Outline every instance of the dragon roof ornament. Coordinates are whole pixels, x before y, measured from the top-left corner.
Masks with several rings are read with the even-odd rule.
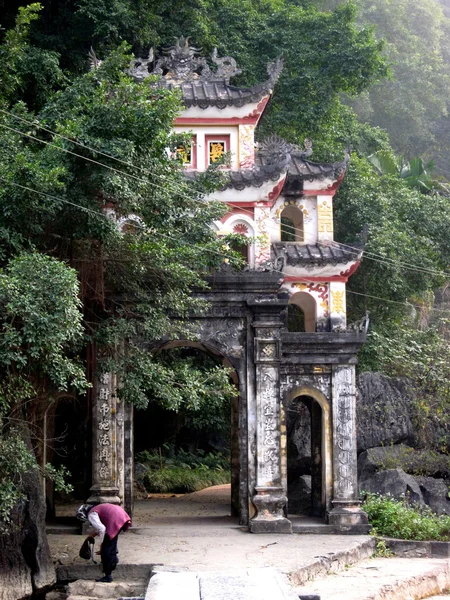
[[[158,75],[168,84],[178,85],[190,82],[222,82],[229,84],[230,79],[242,73],[242,70],[238,67],[235,59],[229,56],[219,57],[217,48],[213,49],[210,58],[211,62],[216,68],[212,69],[206,58],[199,55],[202,49],[190,45],[188,37],[179,37],[174,45],[163,50],[163,55],[155,60],[154,48],[150,48],[148,58],[135,58],[130,66],[129,72],[136,80],[141,81],[151,75]],[[282,60],[279,59],[268,65],[269,83],[273,86],[280,74],[283,66]],[[267,83],[262,85],[267,87]]]
[[[202,49],[189,45],[189,38],[179,37],[174,45],[163,50],[163,55],[155,61],[153,48],[150,49],[148,57],[135,59],[130,68],[130,72],[137,80],[141,80],[151,75],[158,75],[175,84],[192,81],[205,81],[224,80],[228,83],[230,78],[243,72],[237,66],[235,59],[229,56],[219,57],[217,48],[212,49],[211,60],[216,66],[216,70],[211,69],[205,57],[199,56]]]

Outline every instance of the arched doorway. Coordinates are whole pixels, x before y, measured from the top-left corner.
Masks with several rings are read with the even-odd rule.
[[[181,407],[178,411],[167,409],[153,402],[144,410],[134,410],[134,454],[138,460],[147,450],[153,454],[160,451],[162,463],[164,451],[186,458],[186,467],[190,468],[189,462],[196,454],[201,467],[208,469],[207,463],[214,455],[223,456],[223,462],[217,467],[231,472],[231,516],[240,515],[240,484],[241,452],[239,436],[239,379],[236,369],[229,359],[216,349],[203,343],[183,340],[175,340],[153,347],[152,352],[158,356],[171,353],[176,355],[178,360],[198,364],[211,369],[221,365],[229,370],[228,375],[230,383],[235,387],[236,392],[224,406],[220,406],[215,399],[211,398],[211,407],[204,405],[200,413]],[[200,460],[203,454],[205,461]]]
[[[283,209],[280,215],[280,241],[285,242],[291,242],[300,243],[304,242],[304,226],[303,213],[300,208],[294,205],[289,205]]]
[[[289,332],[316,332],[316,327],[317,307],[316,302],[313,296],[306,292],[297,292],[290,297],[288,307],[288,320],[287,327]]]
[[[332,475],[331,468],[332,452],[329,434],[330,430],[330,408],[325,396],[317,390],[310,388],[300,388],[291,392],[287,401],[286,410],[287,456],[287,481],[288,515],[293,515],[325,518],[326,514],[330,507],[332,494]]]

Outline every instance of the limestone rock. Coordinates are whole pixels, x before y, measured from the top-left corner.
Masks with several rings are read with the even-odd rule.
[[[93,598],[101,600],[109,600],[112,598],[116,599],[122,597],[136,597],[142,595],[145,590],[146,582],[114,581],[111,583],[102,583],[94,581],[84,580],[78,580],[69,584],[67,591],[68,596],[67,600],[72,600],[84,597]]]
[[[442,514],[450,515],[450,500],[448,496],[449,492],[448,482],[442,479],[437,479],[429,477],[415,477],[415,479],[419,485],[421,491],[425,502],[433,511],[439,515],[444,515]]]
[[[27,563],[31,568],[33,586],[35,593],[42,591],[52,586],[56,581],[56,575],[47,538],[45,521],[46,509],[41,484],[41,480],[37,471],[33,471],[23,476],[23,480],[25,485],[25,490],[28,500],[26,517],[23,530],[22,553]]]
[[[139,480],[140,481],[144,478],[147,473],[149,469],[144,465],[141,463],[135,463],[134,468],[134,476],[135,480]]]
[[[385,446],[370,448],[358,456],[358,477],[361,481],[372,477],[376,472],[390,469],[398,467],[402,456],[405,456],[413,451],[413,449],[400,443],[400,445],[384,447]]]
[[[375,373],[368,372],[360,374],[357,380],[357,441],[358,453],[371,448],[381,446],[387,446],[403,442],[412,443],[414,436],[409,410],[410,397],[412,393],[407,379],[391,378]]]
[[[295,408],[291,407],[287,410],[287,440],[288,446],[287,450],[288,470],[288,477],[294,479],[311,472],[311,420],[310,411],[304,403],[298,403]]]
[[[421,490],[415,478],[407,474],[401,469],[398,468],[380,471],[364,479],[360,478],[359,485],[360,491],[375,493],[379,493],[383,495],[389,495],[398,499],[408,498],[411,503],[421,505],[425,504]]]
[[[66,600],[66,593],[62,591],[55,590],[48,592],[45,596],[45,600]]]
[[[27,499],[16,510],[14,517],[14,522],[18,527],[8,535],[0,536],[0,600],[21,600],[29,597],[34,593],[43,592],[51,587],[56,581],[56,576],[45,531],[45,504],[43,496],[41,479],[38,470],[22,475],[24,493]],[[24,439],[29,441],[29,432],[25,429],[22,433]]]

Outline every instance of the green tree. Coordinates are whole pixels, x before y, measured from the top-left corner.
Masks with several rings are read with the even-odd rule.
[[[37,21],[43,6],[39,3],[32,3],[25,7],[20,7],[13,27],[6,31],[0,47],[0,107],[2,102],[11,103],[20,99],[26,100],[31,108],[41,107],[46,100],[47,95],[64,83],[64,76],[59,65],[59,55],[54,51],[31,45],[29,41],[29,33],[32,23]]]
[[[450,20],[444,13],[438,0],[426,0],[419,3],[412,0],[401,0],[394,2],[387,0],[358,0],[360,23],[375,25],[377,38],[386,40],[386,54],[393,70],[392,78],[379,83],[360,97],[354,105],[361,118],[387,130],[394,149],[409,160],[416,155],[438,156],[442,145],[447,146],[448,137],[444,137],[445,128],[436,126],[448,117],[448,89],[450,82]],[[439,159],[438,164],[440,172],[449,173],[446,161]]]
[[[11,258],[6,268],[0,272],[0,364],[1,368],[0,385],[0,497],[1,503],[0,532],[4,533],[11,524],[12,510],[22,496],[21,480],[24,472],[37,468],[33,452],[22,436],[25,423],[34,422],[36,414],[58,398],[67,395],[72,389],[83,393],[88,385],[83,366],[75,354],[80,348],[83,337],[82,316],[78,295],[79,289],[76,272],[57,260],[39,253],[24,253]],[[50,471],[47,465],[40,465],[43,473],[58,475],[54,470]]]
[[[19,70],[13,72],[6,89],[1,91],[0,134],[0,265],[5,270],[0,280],[0,320],[2,331],[0,362],[5,368],[1,381],[1,423],[5,425],[0,434],[6,457],[17,451],[18,460],[9,466],[16,468],[19,484],[21,471],[34,464],[19,429],[10,426],[19,413],[21,421],[35,422],[49,403],[63,396],[83,391],[87,384],[76,353],[92,341],[103,346],[118,372],[123,375],[124,399],[144,407],[158,386],[166,382],[165,403],[175,409],[189,397],[171,384],[182,372],[182,365],[160,365],[145,348],[145,342],[165,336],[190,335],[181,321],[187,314],[204,309],[204,304],[191,297],[192,286],[204,287],[204,275],[223,261],[223,243],[214,234],[209,223],[222,215],[223,205],[202,202],[204,190],[213,190],[223,176],[218,166],[191,184],[184,180],[175,151],[180,139],[172,135],[172,123],[180,108],[179,94],[136,83],[125,73],[131,58],[124,47],[112,53],[97,70],[88,72],[47,100],[40,114],[29,113],[23,102],[15,102],[21,86]],[[231,393],[226,372],[214,369],[210,375],[184,371],[184,380],[191,402],[195,390],[200,400],[192,405],[195,409],[210,386],[225,386],[224,394]],[[11,507],[20,497],[20,487],[11,489],[11,472],[6,461],[0,473],[0,491],[5,493],[4,527]],[[116,350],[123,340],[128,340],[126,354]],[[175,322],[169,318],[169,310],[179,318]],[[141,366],[146,375],[139,380]],[[236,256],[229,252],[232,263]]]
[[[395,156],[393,151],[381,150],[367,157],[380,175],[390,175],[397,176],[402,179],[408,187],[415,188],[424,193],[428,193],[434,190],[439,190],[448,194],[448,185],[433,178],[434,165],[434,161],[430,160],[426,164],[421,157],[412,158],[409,162],[403,158]]]
[[[370,27],[356,27],[356,6],[348,1],[332,12],[321,12],[309,2],[293,2],[289,0],[196,0],[190,3],[174,0],[155,3],[145,0],[131,3],[126,0],[115,0],[111,3],[104,0],[81,0],[74,5],[67,0],[45,0],[43,16],[33,27],[32,38],[36,47],[61,53],[61,65],[74,74],[88,69],[88,53],[91,45],[102,58],[126,39],[137,55],[147,54],[149,46],[158,50],[173,44],[174,37],[189,36],[191,43],[201,45],[205,54],[217,47],[220,54],[234,56],[244,73],[236,83],[249,86],[266,78],[266,64],[280,56],[284,58],[284,69],[264,121],[261,134],[276,132],[296,142],[306,136],[319,140],[321,128],[327,125],[339,94],[343,92],[353,96],[387,75],[386,63],[380,53],[382,42],[377,42]]]
[[[445,281],[445,272],[450,259],[450,248],[446,231],[450,225],[450,204],[447,197],[436,194],[423,194],[407,185],[398,175],[379,175],[367,159],[353,154],[347,175],[336,197],[335,209],[336,223],[336,236],[339,241],[352,245],[364,229],[368,228],[364,259],[361,266],[349,281],[349,289],[362,296],[351,296],[350,303],[359,311],[368,309],[374,312],[373,319],[380,320],[405,309],[401,306],[397,309],[390,301],[402,303],[436,288]],[[379,296],[387,302],[372,300],[366,296]]]

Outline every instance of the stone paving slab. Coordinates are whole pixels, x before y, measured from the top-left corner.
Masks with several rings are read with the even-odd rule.
[[[327,571],[329,563],[335,563],[337,556],[347,555],[341,559],[347,563],[354,562],[352,555],[357,561],[373,552],[374,539],[366,536],[295,534],[250,534],[246,527],[241,527],[236,519],[230,516],[230,486],[215,486],[192,494],[162,498],[156,497],[136,502],[133,515],[133,528],[120,536],[118,545],[121,565],[163,564],[196,572],[269,567],[281,568],[285,573],[290,573],[313,563],[322,562]],[[58,579],[82,578],[82,568],[75,573],[75,568],[88,565],[77,555],[83,539],[80,535],[48,535],[54,561],[58,566]],[[74,514],[78,506],[67,505],[65,510],[60,510],[60,516],[66,518]]]
[[[418,600],[428,598],[434,594],[439,594],[450,587],[450,561],[445,559],[434,559],[377,558],[364,561],[340,573],[323,578],[295,588],[295,591],[300,598],[314,595],[319,596],[321,600]]]
[[[89,598],[92,600],[105,600],[116,599],[122,597],[144,596],[148,583],[148,579],[132,582],[116,580],[111,583],[102,583],[94,581],[79,580],[69,584],[67,591],[67,600],[78,600],[81,598]]]
[[[232,573],[222,572],[192,573],[176,573],[164,572],[158,573],[153,576],[147,589],[145,600],[191,600],[299,600],[294,592],[287,579],[272,569],[251,569]]]

